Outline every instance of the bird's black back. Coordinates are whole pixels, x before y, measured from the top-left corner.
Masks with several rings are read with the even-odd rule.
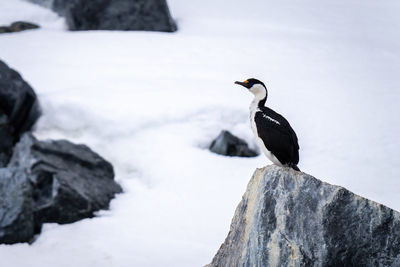
[[[299,149],[298,140],[296,134],[292,128],[287,120],[282,116],[271,109],[267,107],[259,107],[260,111],[256,112],[255,117],[255,121],[257,129],[258,136],[263,140],[265,146],[282,164],[286,164],[290,166],[297,165],[299,161]]]

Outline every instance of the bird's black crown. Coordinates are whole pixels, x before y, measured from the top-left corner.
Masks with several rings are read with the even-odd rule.
[[[250,87],[256,84],[260,84],[264,87],[266,88],[265,84],[259,80],[254,78],[250,78],[246,80],[248,83]]]
[[[241,85],[248,89],[249,89],[253,86],[257,84],[261,84],[264,88],[266,88],[265,84],[259,80],[258,80],[254,78],[250,78],[244,81],[245,82],[240,82],[236,81],[235,84]]]

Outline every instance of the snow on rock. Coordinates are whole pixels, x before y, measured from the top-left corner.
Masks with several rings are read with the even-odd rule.
[[[400,266],[400,213],[387,207],[354,194],[342,187],[325,183],[305,173],[294,171],[290,169],[271,165],[261,169],[257,169],[250,181],[246,191],[235,213],[228,236],[213,259],[209,266],[353,266]]]

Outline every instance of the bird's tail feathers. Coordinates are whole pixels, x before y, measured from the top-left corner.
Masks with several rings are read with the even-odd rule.
[[[288,166],[297,171],[301,171],[300,170],[296,164],[292,163],[288,164]]]

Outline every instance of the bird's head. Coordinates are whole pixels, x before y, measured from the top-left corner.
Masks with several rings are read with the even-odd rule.
[[[267,89],[263,82],[253,78],[251,78],[241,82],[237,81],[234,83],[242,86],[246,88],[255,95],[256,98],[263,99],[267,97]]]

